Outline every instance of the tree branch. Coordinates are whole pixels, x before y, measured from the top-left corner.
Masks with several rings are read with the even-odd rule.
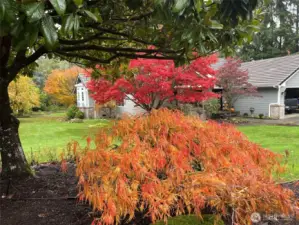
[[[86,65],[86,64],[79,62],[68,59],[67,57],[57,53],[53,53],[62,59],[69,62],[73,64],[75,64],[80,67],[80,66],[85,67]]]
[[[53,52],[59,56],[70,57],[74,58],[83,59],[96,63],[100,63],[107,64],[114,60],[114,59],[123,57],[131,59],[143,58],[150,59],[156,59],[171,60],[176,59],[182,57],[180,56],[172,56],[148,55],[144,55],[121,53],[116,53],[107,59],[99,58],[92,56],[83,55],[79,53],[71,53],[57,50]]]
[[[0,37],[0,73],[4,70],[7,65],[9,59],[11,46],[11,37],[9,36],[3,36],[5,37]]]
[[[37,51],[30,56],[26,58],[26,62],[25,60],[26,65],[28,65],[36,61],[39,57],[48,52],[46,48],[43,46],[41,46]]]
[[[172,56],[156,55],[143,55],[131,54],[121,53],[116,54],[120,57],[125,57],[131,59],[143,58],[146,59],[155,59],[168,60],[172,60],[181,58],[181,55]]]
[[[36,61],[39,57],[48,52],[44,46],[41,46],[38,50],[33,53],[33,54],[26,58],[27,57],[23,57],[19,60],[21,61],[16,61],[17,58],[19,53],[17,55],[15,59],[16,63],[11,65],[8,69],[9,75],[9,82],[13,80],[16,76],[19,71],[23,68],[27,66]],[[22,55],[18,56],[21,57],[21,56]]]
[[[21,51],[17,52],[17,54],[12,64],[13,65],[17,64],[17,63],[22,61],[22,60],[26,59],[26,49],[22,49],[24,50],[19,50]]]
[[[102,35],[105,33],[103,32],[99,32],[101,33],[98,33],[94,35],[84,39],[78,40],[71,40],[59,39],[59,43],[67,45],[70,45],[83,44],[90,41],[97,39]]]
[[[88,23],[87,22],[86,27],[94,28],[92,29],[97,29],[97,30],[112,34],[125,37],[130,38],[134,41],[140,43],[147,45],[157,45],[157,43],[151,43],[138,38],[135,38],[131,37],[131,35],[121,32],[105,28],[102,27],[95,23]]]
[[[138,21],[153,14],[154,11],[151,11],[137,16],[133,16],[129,18],[112,18],[112,20],[117,21],[121,21],[125,22],[132,21]]]
[[[78,53],[79,54],[75,53],[69,53],[61,51],[55,51],[54,53],[60,56],[61,55],[67,57],[72,57],[82,59],[88,60],[92,62],[99,63],[101,63],[106,64],[111,62],[112,60],[117,58],[119,56],[115,55],[107,59],[102,59],[90,56],[83,55]]]
[[[130,95],[125,93],[126,98],[133,102],[135,105],[140,107],[148,112],[151,110],[148,106],[149,105],[143,104],[138,103],[136,99],[135,98],[131,98],[128,96]]]
[[[90,41],[95,40],[105,40],[122,41],[127,41],[127,39],[125,38],[108,37],[107,37],[99,37],[95,38],[86,39],[78,40],[73,40],[59,39],[60,44],[69,45],[84,44]]]
[[[134,52],[142,53],[157,54],[166,53],[175,54],[182,53],[183,51],[183,49],[182,49],[178,51],[171,50],[165,49],[167,50],[159,49],[143,49],[129,48],[109,47],[104,47],[96,45],[78,45],[80,46],[63,47],[65,46],[60,47],[59,50],[60,51],[68,52],[72,51],[89,50],[96,50],[100,51],[114,53],[121,52],[125,52],[136,53]]]

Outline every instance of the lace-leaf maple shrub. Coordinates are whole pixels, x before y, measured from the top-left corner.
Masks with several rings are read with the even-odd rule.
[[[230,217],[237,225],[250,224],[250,216],[253,212],[289,214],[293,212],[294,195],[291,191],[276,184],[271,174],[282,172],[283,167],[278,163],[282,160],[280,156],[251,142],[239,131],[231,125],[217,123],[212,121],[204,122],[194,117],[185,116],[180,112],[161,109],[152,111],[149,115],[141,117],[125,118],[117,122],[112,128],[100,130],[93,140],[88,139],[88,145],[81,156],[77,157],[77,174],[80,188],[79,199],[90,203],[99,216],[95,218],[93,224],[110,225],[128,222],[141,214],[153,223],[160,219],[166,221],[170,217],[185,214],[195,214],[200,216],[203,209],[207,207],[211,208],[218,217]]]

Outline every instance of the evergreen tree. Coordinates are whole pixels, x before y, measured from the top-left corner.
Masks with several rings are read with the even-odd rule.
[[[243,46],[238,54],[245,61],[276,57],[294,53],[299,51],[299,0],[275,0],[270,3],[265,10],[264,20],[261,26],[260,32],[254,35],[252,42]]]

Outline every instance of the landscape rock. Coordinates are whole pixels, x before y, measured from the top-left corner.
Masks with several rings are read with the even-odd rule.
[[[72,119],[68,122],[73,123],[83,123],[83,119],[73,118],[75,119]]]

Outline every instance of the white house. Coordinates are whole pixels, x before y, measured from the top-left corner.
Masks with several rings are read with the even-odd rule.
[[[77,106],[84,114],[86,118],[93,118],[94,116],[95,103],[93,99],[90,97],[89,92],[86,86],[88,81],[89,81],[89,78],[87,77],[82,73],[81,72],[78,76],[75,86],[76,97],[77,101]]]
[[[135,106],[135,103],[129,99],[133,96],[128,96],[125,100],[124,98],[123,104],[119,105],[117,105],[115,109],[111,112],[111,110],[107,108],[100,108],[91,97],[90,98],[88,87],[87,89],[87,84],[90,79],[91,78],[86,77],[84,73],[79,73],[75,86],[76,97],[77,101],[77,106],[84,114],[86,118],[95,118],[116,117],[120,117],[125,114],[132,115],[136,115],[141,114],[146,112],[141,108],[137,106]]]
[[[129,100],[133,98],[133,96],[129,95],[128,96],[128,97],[124,99],[123,104],[117,106],[117,116],[120,116],[125,114],[132,115],[137,115],[146,113],[146,111],[140,107],[135,105],[135,103],[131,100]]]

